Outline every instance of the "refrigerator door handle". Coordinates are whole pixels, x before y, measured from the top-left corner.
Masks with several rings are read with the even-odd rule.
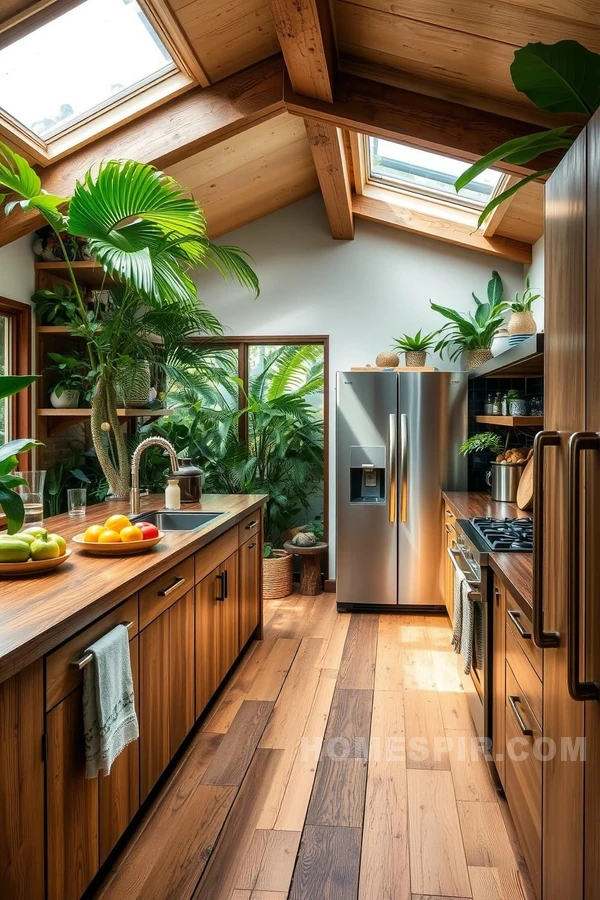
[[[407,522],[408,494],[408,426],[406,414],[401,414],[400,419],[400,465],[401,469],[400,474],[401,483],[400,488],[400,522]]]
[[[397,418],[395,414],[389,414],[389,433],[388,440],[389,462],[389,522],[393,524],[396,520],[397,488],[397,482],[396,459],[397,453],[396,448]]]
[[[534,525],[533,554],[533,624],[534,642],[541,649],[558,647],[560,642],[560,635],[556,632],[544,632],[543,609],[543,563],[544,509],[544,451],[547,446],[559,446],[561,437],[557,431],[541,431],[536,436],[534,443],[534,507],[533,511]]]
[[[596,451],[600,449],[600,436],[593,432],[578,432],[571,435],[568,450],[568,520],[569,526],[568,549],[568,587],[567,618],[569,626],[567,648],[567,673],[569,694],[574,701],[600,700],[600,686],[592,681],[580,681],[580,657],[581,651],[580,618],[580,600],[581,578],[580,562],[581,526],[581,456],[584,451]]]

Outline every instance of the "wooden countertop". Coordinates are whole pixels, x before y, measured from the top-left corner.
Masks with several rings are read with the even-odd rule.
[[[184,509],[225,513],[198,532],[169,532],[156,547],[144,554],[120,557],[96,557],[90,555],[68,540],[91,524],[102,523],[113,513],[129,513],[129,503],[125,501],[110,501],[89,507],[85,517],[74,519],[65,514],[45,520],[44,527],[65,537],[72,552],[70,560],[54,571],[38,577],[0,578],[0,683],[60,644],[184,558],[207,544],[266,502],[266,495],[204,495],[200,504],[186,504]],[[142,498],[141,512],[164,508],[163,494]]]
[[[532,617],[533,576],[533,554],[513,552],[507,553],[489,553],[491,568],[501,579],[520,603],[525,614],[530,618]],[[498,518],[509,517],[530,517],[532,512],[520,510],[516,504],[493,501],[487,492],[444,492],[443,495],[458,519],[467,519],[477,516],[486,516]]]

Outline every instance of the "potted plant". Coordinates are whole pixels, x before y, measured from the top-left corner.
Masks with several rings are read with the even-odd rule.
[[[530,280],[528,275],[525,284],[525,289],[522,294],[516,293],[514,299],[507,305],[512,313],[508,322],[507,329],[510,335],[537,334],[537,326],[532,311],[532,304],[542,296],[530,287]]]
[[[482,303],[474,293],[472,295],[476,305],[475,313],[462,314],[453,309],[440,306],[430,301],[431,308],[450,321],[438,331],[442,336],[435,348],[442,359],[444,353],[450,348],[449,355],[450,361],[458,360],[466,351],[468,368],[472,369],[492,358],[491,343],[498,329],[502,326],[507,305],[503,300],[503,285],[498,272],[494,271],[487,287],[488,300]]]
[[[77,299],[73,290],[63,285],[55,285],[53,289],[41,289],[35,292],[31,298],[35,308],[37,319],[40,325],[70,326],[77,320]]]
[[[87,390],[89,367],[80,357],[73,355],[65,355],[49,352],[48,355],[55,364],[48,367],[48,371],[58,372],[58,377],[54,383],[50,395],[50,401],[53,408],[62,409],[78,408],[81,392]]]
[[[394,341],[393,348],[405,353],[405,361],[407,367],[421,367],[425,366],[427,353],[435,344],[435,340],[439,331],[432,332],[428,334],[423,335],[420,329],[413,337],[407,334],[402,335]]]
[[[526,416],[528,413],[528,404],[523,392],[515,389],[510,389],[507,393],[508,404],[509,408],[509,415],[514,416]]]
[[[13,474],[18,464],[18,454],[29,450],[41,443],[30,438],[11,440],[0,447],[0,506],[6,517],[8,534],[16,534],[20,529],[24,520],[24,509],[22,497],[13,489],[27,483],[17,474]],[[30,385],[36,380],[37,376],[0,376],[0,401],[7,399]]]
[[[85,340],[93,383],[91,432],[98,459],[113,494],[122,498],[129,495],[130,458],[117,413],[116,376],[119,352],[107,360],[103,338],[111,315],[113,335],[119,330],[135,340],[138,324],[134,313],[147,312],[146,323],[153,314],[161,315],[166,331],[171,329],[163,314],[173,311],[186,317],[188,326],[185,334],[222,331],[218,321],[200,304],[190,270],[214,265],[224,277],[232,277],[258,294],[258,279],[242,250],[212,243],[206,234],[206,222],[200,206],[170,177],[150,166],[130,160],[104,160],[95,173],[89,172],[77,183],[72,198],[45,193],[38,173],[6,144],[0,142],[0,186],[11,199],[4,205],[7,216],[16,207],[41,214],[51,226],[64,256],[75,298],[76,311],[72,325],[75,333]],[[111,308],[105,313],[98,304],[87,306],[64,246],[63,233],[87,240],[91,257],[104,269],[111,295]],[[189,347],[189,340],[179,353],[180,361]],[[143,341],[145,352],[150,341],[146,335]]]
[[[503,444],[499,434],[489,431],[476,434],[468,438],[459,448],[459,452],[464,455],[479,453],[492,453],[495,457],[503,452]]]

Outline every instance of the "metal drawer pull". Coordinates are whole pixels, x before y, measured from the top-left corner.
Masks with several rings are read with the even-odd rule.
[[[453,515],[452,511],[450,509],[446,509],[445,511],[445,515],[448,517],[452,517]]]
[[[534,733],[532,729],[528,728],[519,711],[516,704],[520,702],[520,696],[513,696],[509,695],[507,699],[516,718],[520,729],[523,735],[528,736],[533,736]]]
[[[166,597],[175,589],[186,581],[186,577],[177,577],[171,586],[165,589],[158,592],[158,596],[162,597]]]
[[[86,654],[80,658],[69,663],[69,668],[79,670],[83,669],[86,666],[93,660],[93,655],[91,652]],[[123,625],[129,630],[132,628],[134,623],[131,620],[130,622],[119,623]]]
[[[531,633],[527,632],[523,627],[520,622],[520,617],[521,613],[517,611],[512,610],[508,610],[507,613],[508,616],[515,626],[520,636],[525,640],[531,640]]]
[[[221,595],[215,596],[215,600],[221,602],[225,600],[225,591],[224,587],[225,581],[225,573],[220,573],[216,575],[216,579],[220,581]]]
[[[246,530],[250,530],[251,528],[255,527],[259,524],[258,520],[252,520],[252,521],[248,523],[245,527]]]
[[[248,549],[251,550],[255,548],[256,547],[256,543],[252,542],[254,543],[249,544]]]
[[[225,569],[223,574],[224,576],[224,592],[223,590],[224,595],[224,599],[227,599],[229,595],[228,588],[228,571],[229,570]]]

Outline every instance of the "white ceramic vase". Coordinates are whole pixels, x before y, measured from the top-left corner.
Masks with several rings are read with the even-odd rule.
[[[60,409],[78,408],[80,392],[75,390],[63,390],[59,397],[53,390],[50,396],[50,401],[53,408]]]

